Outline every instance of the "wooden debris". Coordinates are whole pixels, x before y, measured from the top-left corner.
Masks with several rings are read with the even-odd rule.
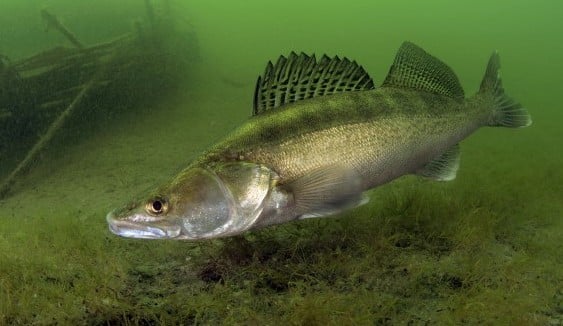
[[[4,198],[18,177],[27,171],[30,167],[37,159],[41,151],[45,149],[56,133],[64,124],[68,118],[72,115],[74,111],[81,103],[84,98],[92,89],[95,83],[95,79],[94,79],[86,85],[78,94],[73,101],[62,114],[59,115],[56,120],[52,123],[47,131],[31,149],[26,156],[10,174],[0,186],[0,198]]]
[[[75,47],[79,49],[83,49],[83,45],[77,39],[74,34],[69,31],[58,19],[57,17],[50,13],[45,9],[41,10],[41,15],[43,19],[46,23],[48,27],[53,28],[57,30],[63,34]]]
[[[138,102],[153,100],[175,86],[189,74],[190,58],[196,58],[196,44],[192,33],[181,33],[173,28],[173,17],[162,16],[156,13],[171,14],[168,1],[163,0],[164,11],[155,11],[150,0],[145,0],[147,19],[136,23],[134,31],[107,42],[86,46],[50,12],[42,9],[41,18],[52,28],[63,34],[73,47],[58,46],[24,59],[13,62],[0,55],[0,179],[4,174],[4,180],[0,185],[0,200],[9,194],[17,180],[21,178],[40,157],[54,137],[67,127],[80,122],[83,116],[92,117],[110,114],[115,115],[118,109],[133,109]],[[8,160],[13,157],[21,157],[20,162]],[[83,123],[92,124],[90,120]]]

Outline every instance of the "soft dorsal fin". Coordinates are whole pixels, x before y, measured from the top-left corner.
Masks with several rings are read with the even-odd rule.
[[[464,100],[464,92],[457,77],[450,67],[438,59],[424,51],[423,49],[410,42],[404,42],[399,49],[394,61],[386,78],[382,86],[393,87],[410,88],[447,96],[460,100]]]
[[[283,105],[305,99],[342,92],[351,91],[368,90],[374,88],[374,83],[362,66],[346,58],[341,59],[337,56],[331,58],[325,55],[317,62],[315,56],[309,56],[303,53],[298,55],[293,52],[287,58],[281,55],[274,65],[271,61],[267,64],[264,74],[258,78],[254,95],[254,105],[253,114],[256,115]]]

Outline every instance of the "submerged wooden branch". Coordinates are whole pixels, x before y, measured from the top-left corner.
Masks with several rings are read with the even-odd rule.
[[[147,14],[148,20],[150,24],[153,29],[156,29],[156,18],[153,6],[152,5],[151,0],[145,0],[145,6]]]
[[[51,125],[47,131],[28,153],[24,159],[19,164],[5,180],[0,187],[0,199],[4,199],[17,179],[21,174],[25,173],[37,158],[39,154],[49,143],[59,129],[72,114],[76,107],[78,107],[82,101],[90,91],[95,83],[93,79],[82,90],[74,100],[67,108]]]
[[[50,67],[61,66],[79,61],[83,62],[87,62],[91,60],[96,60],[100,57],[109,55],[114,52],[117,48],[123,47],[131,38],[131,35],[127,34],[111,41],[102,43],[77,51],[76,49],[61,47],[61,46],[45,51],[39,53],[31,57],[13,64],[12,67],[21,73],[28,74],[34,70],[39,69],[47,69]]]
[[[33,147],[29,151],[26,156],[8,176],[0,186],[0,199],[5,198],[16,181],[18,177],[27,172],[33,163],[36,162],[38,156],[46,147],[51,141],[58,131],[80,106],[84,100],[95,87],[101,83],[108,83],[104,79],[106,72],[117,55],[115,52],[110,59],[95,73],[88,83],[84,85],[80,91],[68,106],[56,119],[49,127],[45,133]]]
[[[64,35],[73,45],[79,49],[84,49],[83,45],[77,39],[74,34],[69,31],[57,18],[57,17],[50,13],[45,9],[41,10],[41,15],[43,19],[47,24],[47,26],[55,29]]]
[[[12,113],[5,109],[0,109],[0,121],[1,121],[8,118],[12,116]]]

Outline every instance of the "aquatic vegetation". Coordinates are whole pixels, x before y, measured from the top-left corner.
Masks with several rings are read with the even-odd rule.
[[[68,211],[55,219],[51,217],[7,219],[0,225],[0,323],[18,324],[59,322],[103,325],[110,323],[141,325],[156,323],[263,323],[268,322],[298,324],[431,323],[479,323],[484,322],[542,324],[559,320],[561,292],[554,284],[561,284],[560,249],[555,245],[562,221],[535,217],[533,207],[517,216],[503,205],[495,205],[499,198],[482,200],[498,190],[495,186],[482,187],[482,193],[474,193],[472,181],[444,187],[411,178],[391,185],[372,194],[377,201],[334,219],[311,220],[258,231],[229,239],[190,244],[179,242],[127,241],[111,236],[98,216],[102,210],[87,212]],[[467,172],[468,180],[478,171]],[[508,193],[504,201],[518,193]]]

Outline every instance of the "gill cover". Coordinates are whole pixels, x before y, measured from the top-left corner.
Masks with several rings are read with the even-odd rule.
[[[254,225],[264,207],[264,200],[269,193],[273,172],[269,169],[261,165],[242,162],[237,162],[218,165],[208,169],[198,168],[192,169],[178,185],[179,189],[174,193],[184,198],[177,198],[179,209],[177,213],[181,216],[183,232],[181,238],[189,239],[206,238],[232,235],[244,232]]]

